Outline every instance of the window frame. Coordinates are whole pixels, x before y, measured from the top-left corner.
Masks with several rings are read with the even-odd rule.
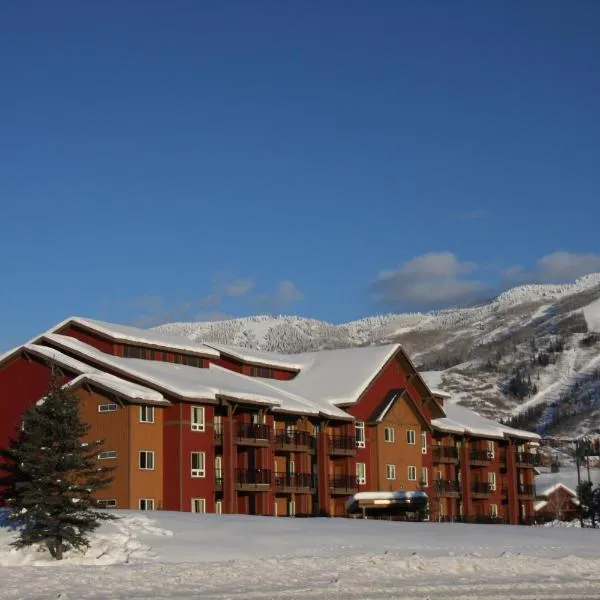
[[[488,456],[491,460],[495,458],[495,445],[493,440],[487,440],[487,452]]]
[[[117,500],[115,499],[99,499],[95,502],[98,508],[106,509],[117,508]]]
[[[366,448],[366,440],[365,421],[355,421],[355,439],[357,448]]]
[[[422,430],[421,435],[421,454],[425,455],[428,451],[427,444],[427,432]]]
[[[366,468],[366,463],[364,462],[357,462],[355,467],[357,482],[358,485],[366,485],[367,481]],[[362,476],[360,475],[361,467],[359,466],[362,466],[362,470],[363,472]]]
[[[190,427],[192,431],[197,432],[204,432],[206,429],[206,411],[204,406],[198,405],[192,405],[190,408]],[[197,423],[194,419],[196,411],[200,411],[202,415],[202,421]]]
[[[206,499],[201,497],[194,497],[192,498],[191,499],[191,512],[195,514],[206,514]],[[194,510],[195,508],[195,503],[199,502],[203,510]]]
[[[492,491],[496,491],[497,487],[497,482],[496,473],[493,471],[489,471],[487,475],[489,489]]]
[[[153,405],[149,405],[141,404],[139,408],[140,408],[139,415],[139,422],[142,423],[151,424],[155,423],[155,408]],[[151,418],[149,420],[147,414],[145,414],[148,410]]]
[[[223,501],[220,499],[215,501],[215,514],[220,515],[222,515],[222,507]]]
[[[425,487],[429,487],[429,476],[428,467],[422,465],[421,470],[421,482],[424,488]]]
[[[498,518],[499,514],[498,510],[498,506],[496,503],[492,503],[488,506],[490,506],[490,517],[493,518]]]
[[[113,460],[118,458],[118,455],[117,450],[106,450],[99,452],[97,455],[97,460]]]
[[[139,470],[150,471],[155,471],[155,452],[152,450],[140,450],[138,454],[138,466]],[[146,457],[145,460],[147,466],[148,463],[147,455],[151,457],[151,467],[145,466],[142,466],[142,458],[143,454]]]
[[[206,451],[191,451],[190,454],[190,477],[195,479],[202,478],[206,477]],[[196,455],[201,457],[201,466],[194,468],[194,458]]]
[[[138,502],[138,504],[139,510],[148,511],[154,511],[155,509],[155,499],[153,498],[140,498]],[[144,507],[142,507],[142,503],[144,503]],[[150,505],[151,507],[147,506]]]
[[[396,480],[397,476],[397,472],[396,465],[394,464],[387,464],[385,465],[386,475],[386,480],[392,481]]]
[[[109,413],[116,412],[119,408],[117,403],[104,403],[98,405],[97,409],[99,413]]]
[[[395,428],[391,426],[385,426],[384,429],[384,442],[389,443],[395,443]]]
[[[412,445],[416,445],[416,430],[412,429],[407,429],[406,432],[406,436],[407,444]]]
[[[408,465],[407,468],[407,480],[410,481],[417,481],[417,469],[416,465]],[[414,475],[412,478],[411,475],[411,471]]]
[[[289,500],[287,509],[289,518],[290,517],[295,517],[296,515],[296,502],[293,500]]]

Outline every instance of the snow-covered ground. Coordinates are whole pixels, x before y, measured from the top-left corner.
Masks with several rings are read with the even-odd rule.
[[[407,598],[413,599],[600,598],[600,530],[562,528],[392,522],[336,519],[278,519],[261,517],[198,515],[186,513],[117,511],[120,520],[102,526],[86,555],[70,556],[59,564],[51,561],[42,553],[11,550],[6,546],[13,534],[5,527],[0,529],[0,599],[188,599],[319,598],[330,599]]]

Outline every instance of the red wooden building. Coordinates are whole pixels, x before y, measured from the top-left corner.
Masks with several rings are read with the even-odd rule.
[[[46,393],[51,364],[79,395],[86,420],[92,425],[89,436],[102,436],[106,452],[98,460],[113,460],[118,467],[114,485],[102,493],[106,506],[270,515],[344,515],[346,498],[357,491],[424,490],[430,495],[432,518],[494,520],[516,523],[532,517],[534,458],[528,447],[537,440],[537,435],[508,428],[451,403],[444,407],[444,394],[431,391],[399,344],[285,355],[215,344],[204,344],[140,329],[73,317],[0,358],[0,446],[5,446],[20,424],[21,412]]]

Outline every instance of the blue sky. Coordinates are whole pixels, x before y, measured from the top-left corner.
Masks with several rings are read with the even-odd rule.
[[[4,3],[0,20],[0,277],[0,348],[16,344],[72,314],[145,325],[162,321],[274,312],[299,314],[339,322],[383,311],[438,307],[468,302],[515,282],[565,280],[600,268],[598,225],[600,214],[600,3],[594,0],[454,2],[259,1],[28,1]]]

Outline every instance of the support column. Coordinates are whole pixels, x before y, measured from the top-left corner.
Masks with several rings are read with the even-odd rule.
[[[508,507],[508,518],[509,524],[515,525],[519,523],[518,481],[518,470],[516,460],[516,446],[513,440],[509,440],[509,444],[506,450],[507,487]]]
[[[235,425],[232,406],[228,403],[227,408],[227,414],[222,425],[223,437],[223,512],[227,514],[233,514],[237,513],[237,501],[235,471],[237,464],[236,447],[234,443],[235,429]]]
[[[472,481],[472,476],[470,462],[470,444],[468,439],[464,438],[461,446],[460,453],[461,481],[461,492],[463,507],[463,518],[471,518],[473,509],[472,504],[472,489],[471,485]]]
[[[317,451],[318,479],[317,483],[318,495],[319,513],[323,516],[330,516],[330,492],[329,487],[330,483],[329,470],[329,441],[327,429],[327,421],[322,421],[319,426],[319,432],[317,442]]]

